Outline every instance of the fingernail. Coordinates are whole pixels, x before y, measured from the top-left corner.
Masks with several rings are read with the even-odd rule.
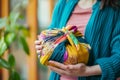
[[[38,58],[40,58],[40,55],[38,55]]]
[[[53,61],[48,61],[51,63],[53,63]]]
[[[41,51],[39,50],[37,50],[37,54],[40,54]]]

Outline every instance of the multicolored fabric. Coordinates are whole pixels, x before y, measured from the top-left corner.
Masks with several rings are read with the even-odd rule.
[[[79,41],[81,37],[82,40],[84,40],[83,35],[78,31],[76,26],[67,26],[61,29],[56,29],[46,30],[42,31],[40,35],[42,39],[42,43],[43,47],[40,58],[40,63],[44,65],[48,65],[48,61],[50,60],[54,60],[65,64],[72,64],[83,63],[87,64],[89,56],[89,52],[90,48],[88,44],[86,43],[81,42]],[[58,46],[59,48],[58,50],[57,48]],[[61,43],[62,45],[60,48]],[[64,45],[62,44],[63,42],[64,44]],[[57,51],[55,50],[57,49]],[[51,65],[53,65],[52,63]],[[65,49],[62,49],[63,48]],[[61,52],[62,51],[64,52]],[[59,60],[56,60],[57,59]]]

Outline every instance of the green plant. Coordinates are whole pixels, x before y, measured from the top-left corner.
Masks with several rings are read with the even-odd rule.
[[[10,49],[12,44],[15,42],[17,42],[17,43],[22,45],[23,49],[28,56],[29,54],[29,48],[27,43],[26,38],[27,37],[29,36],[29,32],[27,28],[22,24],[18,23],[22,20],[23,20],[24,16],[22,16],[21,12],[24,12],[20,10],[21,8],[20,4],[18,5],[16,6],[18,7],[14,7],[16,8],[12,10],[14,11],[11,11],[9,16],[5,18],[0,18],[0,68],[6,68],[9,72],[10,73],[9,80],[20,80],[20,77],[18,73],[15,69],[15,59],[13,55],[9,53],[8,55],[8,59],[6,61],[3,57],[4,54],[6,50]]]

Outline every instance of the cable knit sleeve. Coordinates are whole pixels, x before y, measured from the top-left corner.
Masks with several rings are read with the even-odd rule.
[[[102,75],[101,80],[115,80],[116,78],[116,77],[120,76],[120,10],[119,13],[117,14],[119,14],[117,18],[118,18],[116,24],[116,26],[115,26],[113,31],[112,38],[110,46],[111,50],[111,56],[110,57],[102,58],[96,60],[96,63],[100,65],[102,71]]]

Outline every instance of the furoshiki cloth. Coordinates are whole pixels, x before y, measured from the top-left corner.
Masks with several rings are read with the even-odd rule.
[[[40,63],[44,65],[48,65],[48,61],[51,60],[57,61],[58,62],[63,63],[67,65],[68,64],[74,64],[72,65],[79,63],[83,63],[87,64],[89,56],[89,54],[90,46],[88,45],[83,37],[83,35],[78,31],[76,26],[67,26],[61,29],[55,29],[43,30],[40,35],[40,36],[42,40],[41,45],[43,45],[43,48],[40,55]]]

